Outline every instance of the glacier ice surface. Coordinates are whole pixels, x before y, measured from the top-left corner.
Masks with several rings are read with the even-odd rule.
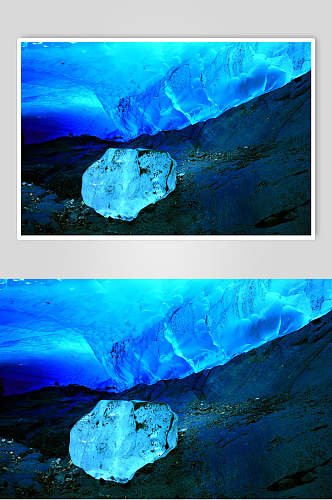
[[[162,199],[176,188],[176,162],[170,157],[169,153],[143,149],[119,149],[109,148],[101,158],[88,167],[82,177],[82,197],[86,205],[90,206],[97,212],[105,217],[111,217],[115,219],[132,220],[137,216],[141,209]]]
[[[177,445],[177,416],[167,404],[141,401],[133,401],[101,400],[90,413],[81,418],[71,429],[69,451],[73,463],[95,478],[125,483],[132,479],[136,471],[145,465],[165,456]]]
[[[290,41],[278,42],[199,42],[158,42],[23,42],[21,52],[22,74],[22,128],[26,142],[38,142],[70,134],[77,135],[86,134],[126,141],[141,134],[153,134],[163,130],[180,129],[187,126],[219,115],[224,111],[262,94],[281,87],[293,79],[309,71],[311,67],[311,43]]]
[[[231,358],[277,337],[294,331],[332,310],[332,281],[321,279],[262,279],[208,280],[204,279],[103,280],[3,280],[0,284],[0,375],[8,392],[19,392],[38,388],[47,385],[77,383],[92,387],[108,388],[112,391],[121,391],[140,383],[152,384],[162,379],[179,378],[201,370],[226,363]]]

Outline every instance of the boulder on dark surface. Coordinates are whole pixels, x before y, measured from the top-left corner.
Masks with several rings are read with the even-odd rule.
[[[69,454],[74,464],[80,467],[92,477],[120,483],[126,483],[133,478],[138,469],[165,456],[176,447],[178,434],[177,427],[177,417],[167,404],[154,402],[114,400],[100,400],[91,412],[81,418],[73,427],[70,432]]]
[[[168,153],[143,149],[121,149],[109,148],[102,157],[91,165],[84,173],[82,179],[82,196],[85,204],[93,208],[98,213],[104,216],[129,221],[135,219],[141,209],[164,198],[176,188],[176,164]]]

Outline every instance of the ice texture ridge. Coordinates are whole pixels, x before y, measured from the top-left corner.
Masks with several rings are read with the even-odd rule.
[[[167,152],[160,152],[143,149],[119,149],[109,148],[102,157],[91,165],[84,173],[82,179],[82,197],[85,204],[93,208],[97,212],[105,217],[130,221],[136,218],[141,209],[162,199],[176,188],[176,163]]]
[[[40,142],[61,136],[88,134],[100,137],[126,141],[142,134],[153,134],[163,130],[181,129],[187,126],[219,115],[224,111],[265,93],[281,87],[311,69],[311,43],[290,41],[278,42],[199,42],[158,42],[23,42],[21,54],[22,70],[22,128],[26,142]]]
[[[0,285],[0,375],[7,393],[22,392],[52,385],[76,383],[94,388],[107,388],[112,392],[122,391],[140,383],[151,384],[163,379],[180,378],[213,366],[224,364],[233,357],[280,336],[294,331],[332,310],[332,280],[291,279],[187,280],[176,279],[128,280],[1,280]]]
[[[83,468],[85,472],[97,479],[109,480],[121,483],[125,483],[132,479],[137,470],[145,465],[165,456],[177,446],[177,416],[167,404],[141,401],[131,401],[101,400],[90,413],[81,418],[71,429],[69,451],[71,459],[76,466]]]

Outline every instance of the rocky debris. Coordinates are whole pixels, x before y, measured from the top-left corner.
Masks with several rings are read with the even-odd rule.
[[[43,488],[39,481],[40,475],[48,471],[49,466],[45,461],[43,455],[39,452],[22,444],[18,443],[11,439],[0,438],[0,494],[2,498],[32,497],[36,495],[39,496],[43,494]]]

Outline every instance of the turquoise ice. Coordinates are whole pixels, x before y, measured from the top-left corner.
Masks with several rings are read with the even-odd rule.
[[[83,201],[97,212],[105,217],[130,221],[134,219],[143,208],[164,198],[176,188],[176,163],[167,152],[161,152],[143,149],[119,149],[109,148],[102,157],[91,165],[84,173],[82,179],[82,195]]]
[[[187,126],[219,115],[224,111],[260,95],[278,88],[311,69],[311,43],[286,41],[272,42],[187,42],[24,42],[22,48],[22,126],[26,142],[37,142],[69,134],[76,135],[86,134],[126,141],[144,133],[153,134],[163,130],[180,129]]]
[[[0,352],[0,376],[9,392],[18,392],[47,385],[77,383],[92,387],[108,387],[110,391],[121,391],[140,383],[150,384],[162,379],[182,377],[201,370],[225,363],[233,357],[268,341],[296,330],[332,309],[332,280],[289,279],[217,280],[92,280],[3,280],[0,286]]]
[[[90,413],[81,418],[71,429],[69,451],[71,459],[74,464],[84,469],[87,473],[95,478],[125,483],[132,479],[138,469],[165,456],[177,446],[177,416],[166,403],[134,401],[101,400]]]

